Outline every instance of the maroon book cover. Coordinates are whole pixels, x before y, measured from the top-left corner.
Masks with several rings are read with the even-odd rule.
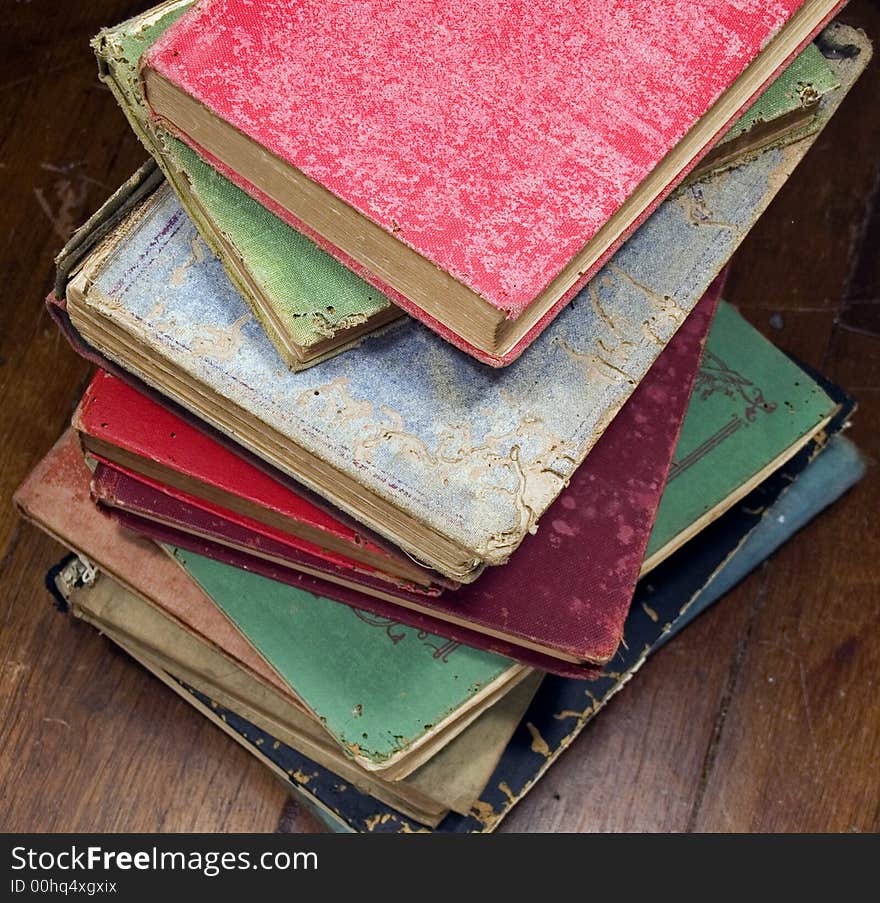
[[[405,588],[407,592],[423,595],[438,595],[441,589],[424,589],[371,568],[347,561],[340,556],[312,553],[309,546],[288,538],[280,531],[268,531],[259,523],[214,504],[207,504],[170,486],[164,487],[160,481],[149,479],[106,460],[95,458],[97,463],[91,482],[91,495],[99,507],[112,514],[121,511],[173,528],[228,548],[333,582],[376,594],[388,593],[394,588]]]
[[[537,534],[528,537],[505,566],[488,569],[475,583],[433,598],[386,585],[380,590],[359,579],[360,590],[294,571],[289,567],[232,546],[219,530],[210,535],[201,521],[197,528],[181,513],[175,524],[168,501],[152,505],[163,508],[163,524],[131,511],[116,511],[121,521],[154,537],[250,569],[317,594],[467,643],[509,655],[541,668],[568,675],[583,675],[591,666],[606,663],[616,651],[698,368],[702,351],[720,291],[719,279],[692,313],[571,480],[570,484],[543,517]]]

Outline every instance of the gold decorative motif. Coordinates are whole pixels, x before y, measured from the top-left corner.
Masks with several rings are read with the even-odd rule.
[[[413,631],[418,639],[425,646],[433,650],[432,658],[443,663],[448,663],[449,656],[462,644],[456,641],[444,639],[433,635],[427,631],[410,628],[395,620],[358,609],[352,609],[357,617],[364,622],[372,626],[383,628],[392,643],[396,644],[406,639],[409,632]]]

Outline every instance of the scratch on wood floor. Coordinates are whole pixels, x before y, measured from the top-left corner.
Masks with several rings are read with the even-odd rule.
[[[59,724],[70,730],[72,729],[70,724],[65,720],[60,718],[46,717],[42,719],[43,723]]]

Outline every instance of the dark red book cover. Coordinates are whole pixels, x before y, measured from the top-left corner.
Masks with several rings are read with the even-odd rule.
[[[91,483],[92,498],[103,510],[114,509],[167,525],[226,547],[331,581],[355,586],[366,592],[387,593],[395,587],[419,594],[438,595],[443,589],[436,587],[424,589],[337,555],[268,527],[257,521],[161,483],[96,456],[97,463]]]
[[[602,669],[595,665],[570,663],[506,640],[446,621],[425,612],[404,608],[398,603],[329,582],[201,537],[167,524],[160,523],[117,508],[106,510],[113,521],[126,530],[168,545],[182,548],[328,599],[332,599],[376,616],[389,624],[405,624],[424,632],[447,638],[451,642],[491,651],[519,661],[529,666],[565,677],[593,678],[603,674]]]
[[[300,573],[282,565],[224,545],[222,534],[195,536],[184,517],[174,527],[166,504],[164,525],[130,512],[116,512],[123,522],[150,535],[250,569],[317,594],[467,643],[510,655],[547,670],[570,675],[584,673],[584,666],[606,663],[616,651],[698,368],[720,290],[719,279],[697,306],[572,479],[570,485],[543,516],[537,534],[528,537],[506,565],[488,569],[475,583],[433,598],[387,586],[378,598],[375,588],[364,583],[362,592]]]

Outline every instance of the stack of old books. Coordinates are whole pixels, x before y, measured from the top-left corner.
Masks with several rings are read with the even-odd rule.
[[[863,34],[828,21],[838,1],[559,4],[542,0],[440,5],[425,0],[172,0],[95,38],[100,73],[154,159],[109,199],[61,251],[50,311],[77,350],[99,366],[67,431],[17,493],[19,509],[74,552],[50,576],[61,599],[293,785],[336,825],[363,831],[490,831],[649,654],[861,476],[861,458],[841,432],[854,408],[851,398],[768,343],[722,298],[723,267],[837,108],[871,55]]]

